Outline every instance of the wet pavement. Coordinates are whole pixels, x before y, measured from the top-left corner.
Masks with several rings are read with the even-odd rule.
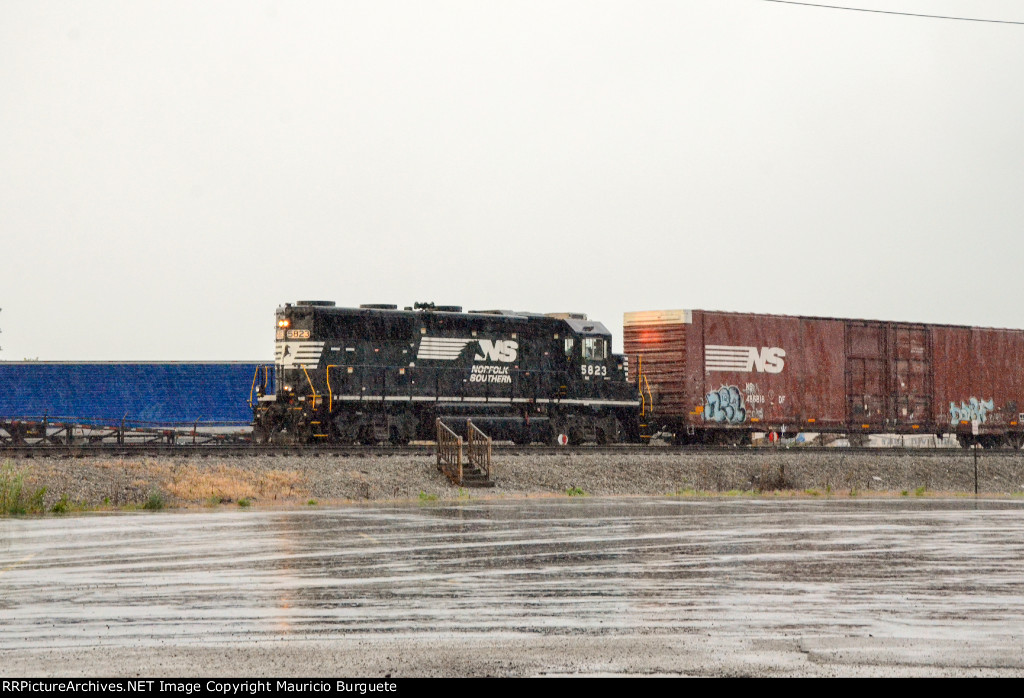
[[[0,674],[325,675],[379,674],[414,675],[659,674],[714,675],[1024,675],[1024,501],[937,500],[601,499],[583,498],[362,506],[326,510],[148,513],[0,520]]]

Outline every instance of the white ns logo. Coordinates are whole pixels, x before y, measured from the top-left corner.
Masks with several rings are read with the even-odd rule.
[[[477,353],[474,357],[476,361],[499,361],[509,363],[515,361],[517,357],[518,343],[513,340],[478,340],[479,349],[483,354]]]
[[[781,373],[784,367],[784,359],[786,352],[780,348],[774,347],[771,348],[763,347],[759,353],[756,348],[751,348],[751,362],[754,368],[759,372],[763,372],[775,374]]]

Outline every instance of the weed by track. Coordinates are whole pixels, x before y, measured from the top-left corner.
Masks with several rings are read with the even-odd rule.
[[[5,462],[0,468],[0,515],[14,515],[41,514],[44,510],[43,500],[47,489],[44,487],[33,490],[27,488],[25,484],[25,474],[23,470],[16,470],[9,462]]]

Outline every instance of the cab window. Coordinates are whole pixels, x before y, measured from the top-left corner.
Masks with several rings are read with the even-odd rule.
[[[588,337],[583,339],[582,347],[583,351],[583,359],[593,361],[601,361],[605,360],[607,356],[606,341],[604,338],[596,337]]]

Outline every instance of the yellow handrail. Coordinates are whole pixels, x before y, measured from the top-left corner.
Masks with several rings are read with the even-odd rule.
[[[317,408],[316,407],[316,399],[323,396],[316,392],[315,386],[313,384],[307,370],[304,365],[302,368],[305,375],[310,386],[312,393],[311,397],[313,398],[313,409]]]
[[[637,383],[638,389],[641,399],[641,417],[646,416],[648,405],[653,409],[653,397],[651,393],[650,387],[642,368],[642,356],[637,354]],[[646,387],[646,397],[644,390]]]
[[[331,384],[330,379],[330,369],[338,367],[338,365],[328,365],[326,368],[326,381],[328,389],[329,397],[329,413],[333,411],[333,393]]]
[[[249,402],[251,408],[253,404],[253,396],[259,374],[260,367],[257,366],[254,374],[250,391],[250,395]]]

